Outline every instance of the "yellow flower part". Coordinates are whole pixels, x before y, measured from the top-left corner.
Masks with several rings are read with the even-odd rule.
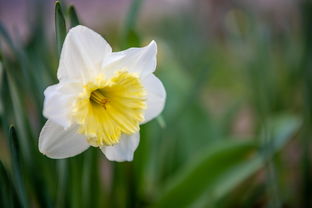
[[[118,143],[122,133],[129,135],[139,131],[139,125],[144,119],[143,113],[146,106],[146,92],[139,78],[136,74],[125,71],[119,71],[112,77],[108,79],[103,75],[100,75],[95,79],[84,86],[84,90],[74,103],[72,115],[73,120],[79,125],[79,133],[86,135],[88,143],[93,146],[113,145]]]

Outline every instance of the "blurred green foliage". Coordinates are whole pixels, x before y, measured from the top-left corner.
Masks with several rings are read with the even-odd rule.
[[[25,44],[11,39],[4,26],[0,24],[1,49],[0,54],[0,116],[1,120],[0,139],[0,207],[204,207],[311,207],[311,163],[309,151],[311,147],[312,101],[311,71],[312,49],[312,5],[309,0],[302,3],[302,24],[296,30],[277,35],[274,26],[259,20],[256,16],[240,7],[231,13],[231,27],[221,38],[207,34],[194,18],[196,10],[165,19],[147,32],[138,30],[136,24],[143,0],[133,0],[123,28],[119,34],[111,34],[113,46],[121,49],[142,45],[145,36],[152,35],[157,41],[159,50],[157,74],[164,83],[168,96],[165,110],[159,118],[141,127],[141,141],[132,163],[117,163],[107,161],[100,151],[92,148],[78,156],[64,160],[51,160],[38,152],[38,136],[45,119],[42,115],[43,91],[47,86],[55,82],[58,58],[67,29],[79,24],[79,17],[74,7],[55,2],[55,48],[49,45],[39,11],[37,23],[32,25],[31,36]]]

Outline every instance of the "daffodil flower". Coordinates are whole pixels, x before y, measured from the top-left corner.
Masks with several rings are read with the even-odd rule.
[[[40,152],[51,158],[60,159],[74,156],[84,151],[91,146],[100,148],[108,159],[114,161],[131,161],[135,150],[138,146],[140,125],[146,123],[160,114],[164,107],[166,92],[161,82],[153,73],[156,67],[157,44],[153,41],[144,48],[132,48],[118,52],[113,52],[111,47],[99,34],[84,26],[79,25],[71,29],[66,36],[61,53],[57,75],[59,83],[48,87],[44,92],[45,96],[43,114],[48,119],[41,131],[39,138],[39,148]]]

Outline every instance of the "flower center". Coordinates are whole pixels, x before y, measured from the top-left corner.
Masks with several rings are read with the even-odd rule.
[[[103,107],[105,110],[106,108],[106,104],[111,101],[109,99],[105,97],[105,93],[104,89],[99,89],[95,90],[91,93],[90,98],[90,102],[94,105],[99,105]]]
[[[115,74],[111,79],[104,79],[104,76],[99,76],[95,79],[84,86],[84,91],[79,95],[74,104],[72,115],[73,121],[79,125],[79,133],[86,135],[90,145],[95,146],[112,145],[118,143],[120,138],[121,134],[132,134],[139,131],[139,125],[144,119],[143,113],[146,106],[145,98],[146,94],[139,77],[128,72],[120,71]]]

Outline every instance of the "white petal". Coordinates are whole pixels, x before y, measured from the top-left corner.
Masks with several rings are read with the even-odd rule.
[[[139,140],[140,136],[138,131],[137,133],[136,133],[132,135],[127,135],[123,134],[120,139],[120,141],[118,144],[111,146],[105,146],[101,147],[102,152],[104,153],[108,160],[121,162],[124,161],[132,161],[134,152],[139,144]]]
[[[140,48],[132,48],[122,51],[118,52],[114,52],[108,57],[104,60],[102,65],[103,69],[102,69],[104,73],[110,76],[114,74],[115,71],[121,70],[125,70],[139,74],[143,78],[150,74],[154,72],[156,68],[156,64],[157,46],[155,41],[151,41],[151,42],[148,46]]]
[[[69,30],[64,42],[61,54],[59,66],[57,76],[59,80],[70,79],[81,80],[86,81],[91,78],[97,75],[101,68],[101,64],[105,58],[111,54],[112,50],[110,46],[102,36],[88,28],[84,26],[79,25]]]
[[[77,96],[82,89],[82,85],[80,83],[74,82],[62,82],[55,85],[50,86],[45,90],[44,94],[45,96],[43,113],[46,118],[50,119],[65,128],[69,127],[71,125],[70,118],[71,107],[75,97]]]
[[[49,157],[56,159],[60,159],[74,156],[86,150],[89,146],[86,139],[83,135],[77,134],[77,127],[72,126],[66,130],[62,127],[55,123],[50,120],[48,120],[41,131],[39,138],[39,151]]]
[[[143,82],[142,83],[145,88],[147,92],[147,101],[146,99],[147,108],[144,113],[144,117],[145,119],[143,123],[145,123],[151,120],[159,115],[162,111],[164,107],[166,98],[166,92],[164,87],[162,83],[154,74],[151,74],[141,81]]]

